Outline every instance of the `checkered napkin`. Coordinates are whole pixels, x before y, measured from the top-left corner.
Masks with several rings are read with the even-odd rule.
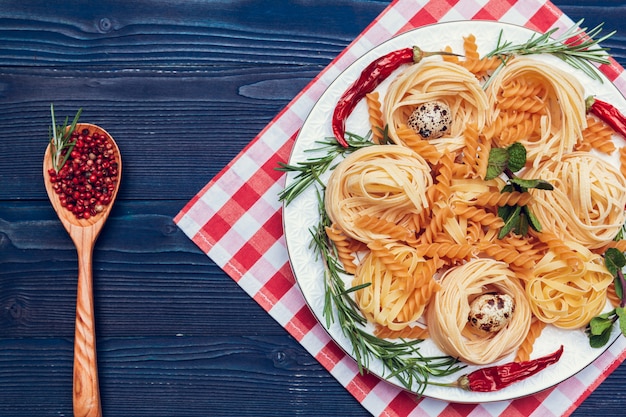
[[[297,133],[314,104],[331,82],[356,59],[377,45],[404,31],[432,23],[459,20],[493,20],[521,25],[543,32],[556,25],[565,29],[575,24],[550,2],[543,0],[500,1],[472,0],[399,0],[394,2],[287,106],[236,158],[192,199],[175,218],[177,225],[218,265],[296,339],[373,415],[396,416],[467,416],[471,415],[492,416],[568,416],[626,357],[626,338],[620,338],[590,366],[552,389],[522,399],[482,404],[454,404],[428,398],[417,400],[415,396],[372,375],[360,375],[356,363],[335,344],[309,310],[291,272],[282,228],[281,205],[276,197],[284,185],[284,174],[276,170],[279,161],[287,161]],[[622,92],[626,92],[626,77],[617,63],[601,68]]]

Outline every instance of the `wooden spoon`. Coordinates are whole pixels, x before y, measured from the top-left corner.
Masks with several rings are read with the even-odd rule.
[[[117,145],[113,139],[104,129],[92,124],[78,123],[75,129],[79,131],[87,127],[92,134],[96,132],[105,135],[114,146],[115,155],[118,163],[118,180],[109,204],[104,207],[103,211],[87,219],[79,219],[67,209],[61,206],[59,197],[55,192],[49,179],[48,171],[52,168],[51,145],[47,147],[44,158],[43,169],[45,187],[53,207],[66,230],[75,244],[78,257],[78,275],[74,354],[73,383],[73,399],[74,417],[100,417],[102,414],[99,389],[96,352],[92,271],[92,256],[95,243],[109,215],[116,197],[121,180],[122,166],[121,156]]]

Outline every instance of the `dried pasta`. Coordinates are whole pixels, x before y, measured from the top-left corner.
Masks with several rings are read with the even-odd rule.
[[[515,352],[515,361],[527,361],[542,330],[549,325],[566,329],[580,329],[609,304],[618,302],[610,275],[602,262],[602,255],[609,246],[626,252],[626,240],[614,240],[626,222],[626,146],[618,149],[619,169],[596,154],[613,154],[616,150],[612,129],[586,114],[583,86],[572,75],[528,56],[516,56],[503,65],[499,58],[481,58],[474,35],[463,37],[464,59],[449,55],[425,60],[407,67],[390,82],[383,97],[377,91],[366,96],[368,117],[374,145],[355,150],[335,166],[326,185],[323,203],[332,225],[325,232],[335,246],[336,254],[353,286],[360,286],[353,294],[357,307],[374,327],[375,336],[390,339],[431,339],[443,352],[472,364],[489,364]],[[527,164],[518,174],[521,179],[543,179],[554,186],[554,190],[509,191],[503,178],[485,180],[492,147],[504,147],[519,141],[527,149]],[[490,292],[510,295],[515,301],[515,309],[504,329],[486,333],[469,325],[468,312],[473,299]],[[419,105],[434,101],[445,102],[453,115],[452,124],[441,138],[424,138],[406,121]],[[543,228],[521,237],[512,232],[500,239],[497,234],[504,225],[498,209],[507,206],[528,206]],[[382,144],[383,126],[390,142]],[[480,83],[490,76],[485,88]]]
[[[337,250],[337,256],[346,273],[351,274],[355,274],[356,268],[355,259],[353,255],[354,250],[353,249],[349,239],[341,230],[337,229],[335,225],[330,226],[332,227],[326,227],[325,231],[328,237],[334,244]]]
[[[410,215],[418,214],[427,208],[426,190],[433,182],[429,166],[423,158],[408,148],[394,145],[378,145],[363,148],[349,155],[334,170],[327,183],[325,194],[325,208],[331,220],[348,236],[366,243],[372,240],[382,239],[395,240],[386,233],[376,233],[356,226],[355,222],[358,217],[366,215],[403,226],[407,224]]]
[[[357,268],[353,281],[354,286],[370,283],[370,285],[356,292],[355,299],[364,315],[372,322],[395,331],[403,329],[415,322],[422,316],[432,293],[439,291],[439,284],[433,279],[434,269],[432,262],[428,262],[418,255],[416,250],[407,245],[393,244],[385,244],[381,242],[372,242],[371,247],[376,248],[367,254]]]
[[[378,92],[373,92],[365,95],[365,99],[368,110],[369,117],[369,121],[371,126],[372,132],[372,141],[378,144],[382,144],[383,140],[383,134],[384,124],[382,116],[381,105]]]
[[[616,147],[612,140],[613,132],[612,128],[603,122],[588,115],[587,120],[587,126],[582,133],[582,140],[580,143],[581,150],[595,149],[603,153],[610,155],[616,150]]]
[[[559,159],[564,155],[572,151],[587,124],[584,91],[582,86],[577,79],[561,70],[526,56],[518,56],[508,62],[492,77],[486,91],[494,118],[502,111],[528,112],[541,115],[540,135],[517,139],[526,147],[528,160],[535,165],[549,158]],[[502,91],[525,82],[542,86],[538,91],[541,95],[522,97],[508,95]],[[496,136],[495,143],[501,147]],[[550,107],[550,111],[544,110]]]
[[[538,196],[529,202],[529,206],[544,228],[564,240],[574,241],[593,249],[613,239],[621,229],[626,219],[624,208],[626,204],[626,179],[613,165],[590,153],[584,152],[573,152],[557,160],[550,160],[523,173],[523,178],[538,178],[546,180],[554,186],[554,190],[538,195],[539,190],[530,190],[531,195]]]
[[[423,340],[429,338],[428,329],[417,325],[415,326],[407,326],[400,330],[392,330],[384,326],[376,325],[374,332],[374,335],[380,338],[395,339],[418,339]]]
[[[427,320],[430,336],[445,353],[471,364],[484,364],[494,362],[515,351],[526,337],[530,326],[531,310],[521,284],[513,272],[506,267],[505,263],[485,258],[476,258],[462,265],[454,267],[445,272],[441,279],[441,290],[434,295],[427,313]],[[512,296],[515,302],[515,311],[506,327],[499,331],[486,334],[477,334],[469,329],[468,317],[470,310],[470,304],[476,296],[491,291]]]
[[[546,326],[546,323],[538,319],[534,318],[531,323],[527,336],[521,344],[518,349],[516,353],[514,361],[517,362],[521,362],[530,360],[530,357],[534,347],[535,342],[541,334],[543,330]]]
[[[487,124],[488,103],[487,96],[476,78],[473,74],[463,67],[454,63],[444,61],[425,60],[411,66],[391,83],[383,100],[383,118],[388,128],[389,137],[395,144],[406,145],[398,133],[399,129],[406,124],[407,118],[419,104],[437,100],[447,103],[455,117],[447,134],[440,138],[428,140],[437,147],[439,152],[460,150],[463,146],[465,126],[473,122],[479,131]]]
[[[622,175],[626,177],[626,147],[621,147],[619,150],[620,171]]]
[[[533,277],[525,283],[525,290],[534,315],[540,320],[546,323],[550,323],[557,327],[567,329],[576,329],[584,326],[605,307],[607,299],[606,290],[613,280],[612,276],[603,265],[602,256],[593,253],[582,245],[569,242],[580,258],[580,266],[574,268],[565,262],[553,251],[548,251],[544,256],[534,267]]]

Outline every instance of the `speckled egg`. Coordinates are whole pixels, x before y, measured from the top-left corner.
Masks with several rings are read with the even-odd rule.
[[[442,137],[450,130],[452,122],[452,115],[449,107],[445,102],[439,101],[431,101],[419,105],[408,118],[407,123],[413,130],[425,139],[434,139]]]
[[[515,303],[512,297],[507,294],[488,293],[479,296],[472,301],[470,305],[470,312],[468,318],[471,325],[476,328],[488,332],[497,332],[506,326],[511,319],[515,309]]]

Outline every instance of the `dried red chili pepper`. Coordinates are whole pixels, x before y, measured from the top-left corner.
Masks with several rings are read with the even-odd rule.
[[[626,117],[615,107],[609,103],[593,97],[589,97],[586,101],[586,105],[587,111],[592,113],[610,126],[619,134],[626,138]]]
[[[563,353],[563,345],[558,350],[548,355],[532,360],[521,362],[512,362],[497,366],[482,368],[460,377],[453,385],[474,392],[489,392],[496,391],[535,374],[558,361]]]
[[[417,63],[421,61],[424,57],[435,55],[457,55],[449,52],[428,52],[422,51],[418,46],[393,51],[371,62],[361,73],[358,79],[352,83],[339,99],[334,111],[332,119],[332,127],[333,133],[338,143],[345,147],[349,146],[345,138],[345,122],[360,100],[364,98],[366,94],[371,92],[395,70],[404,64]]]

